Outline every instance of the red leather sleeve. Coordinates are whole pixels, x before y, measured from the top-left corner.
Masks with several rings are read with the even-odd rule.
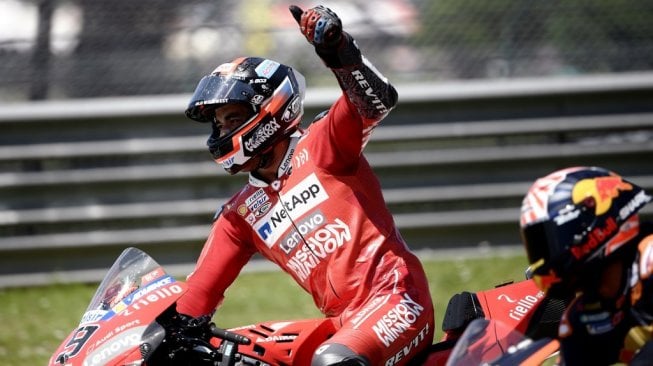
[[[209,236],[204,246],[194,271],[187,278],[188,291],[179,299],[176,310],[180,313],[190,315],[195,317],[212,313],[223,300],[225,291],[233,282],[239,274],[241,270],[250,259],[255,251],[253,247],[243,242],[237,230],[223,215],[214,223]]]
[[[364,131],[363,119],[358,114],[355,108],[344,94],[330,107],[328,114],[311,126],[308,137],[315,140],[311,145],[315,150],[312,158],[318,161],[317,165],[335,175],[344,175],[351,174],[356,168],[366,141]]]

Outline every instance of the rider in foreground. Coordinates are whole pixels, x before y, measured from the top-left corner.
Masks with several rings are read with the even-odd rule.
[[[653,327],[653,237],[650,223],[640,222],[638,212],[652,199],[643,189],[614,173],[601,168],[576,167],[558,171],[537,180],[530,189],[523,202],[521,216],[521,230],[534,278],[539,287],[553,296],[577,293],[576,297],[566,309],[559,327],[562,358],[566,365],[599,365],[627,362],[633,364],[650,364],[653,345],[650,334]]]
[[[194,271],[188,278],[188,293],[178,301],[177,312],[195,317],[211,314],[223,299],[225,291],[253,255],[259,253],[277,264],[313,296],[314,302],[325,316],[336,318],[340,329],[315,352],[311,365],[402,365],[431,344],[434,332],[433,307],[426,276],[421,264],[402,239],[385,204],[379,183],[362,152],[374,128],[397,103],[397,94],[394,88],[361,54],[352,37],[342,30],[341,21],[330,9],[320,6],[305,11],[293,5],[290,9],[302,32],[326,66],[332,70],[343,92],[329,110],[303,131],[299,126],[303,111],[304,77],[291,67],[264,58],[244,57],[221,65],[201,80],[185,113],[192,120],[210,123],[213,131],[207,143],[214,159],[230,173],[249,172],[249,182],[227,202],[217,216]]]

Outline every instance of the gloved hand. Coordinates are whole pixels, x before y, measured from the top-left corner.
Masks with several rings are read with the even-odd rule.
[[[211,317],[207,315],[196,318],[183,314],[177,313],[171,318],[169,331],[175,334],[177,333],[184,336],[206,340],[210,339],[211,335],[210,327],[211,323]]]
[[[143,345],[141,351],[148,365],[187,365],[192,364],[205,365],[212,364],[212,354],[206,352],[207,347],[195,347],[199,346],[206,346],[211,338],[211,316],[204,316],[196,318],[191,316],[178,313],[173,305],[164,314],[157,319],[157,323],[166,331],[162,335],[159,328],[153,326],[151,334],[147,334],[145,338],[147,340]],[[153,344],[157,347],[152,348]]]
[[[332,10],[321,5],[317,6],[306,11],[295,5],[290,5],[289,9],[292,15],[299,25],[302,33],[306,38],[315,48],[316,52],[322,59],[329,68],[341,68],[347,66],[355,65],[361,63],[361,54],[352,37],[342,29],[342,23],[339,17]]]
[[[328,49],[332,49],[338,47],[342,40],[342,24],[340,19],[332,10],[321,5],[305,11],[295,5],[290,5],[289,9],[295,19],[299,25],[302,33],[306,38],[308,42],[317,48]]]

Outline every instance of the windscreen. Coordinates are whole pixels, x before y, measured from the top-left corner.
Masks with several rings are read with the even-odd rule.
[[[120,306],[126,298],[148,284],[167,275],[160,265],[144,252],[136,248],[126,248],[114,263],[99,286],[88,307],[82,319],[82,323],[96,321],[100,319],[111,310],[116,310],[116,307]]]

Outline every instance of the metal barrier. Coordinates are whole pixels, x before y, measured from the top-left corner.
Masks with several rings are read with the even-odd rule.
[[[126,245],[145,249],[166,266],[187,269],[196,258],[208,232],[213,212],[244,183],[244,177],[229,177],[207,157],[203,143],[208,127],[184,119],[182,112],[187,96],[171,96],[163,98],[109,99],[41,103],[0,107],[0,234],[0,287],[76,281],[95,281]],[[533,179],[569,165],[598,165],[615,170],[653,191],[653,74],[585,78],[449,84],[437,86],[399,86],[401,104],[375,132],[365,154],[380,178],[386,200],[404,237],[414,249],[446,249],[519,245],[518,222],[520,201]],[[337,89],[313,90],[306,101],[307,118],[323,109],[339,95]],[[653,213],[647,208],[645,218]]]

